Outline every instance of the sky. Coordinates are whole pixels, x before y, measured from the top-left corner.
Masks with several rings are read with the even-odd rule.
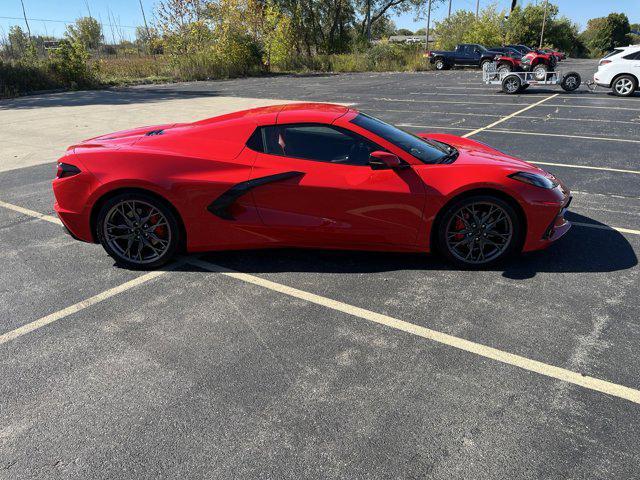
[[[61,37],[65,29],[65,22],[72,22],[80,16],[87,16],[89,11],[103,23],[106,40],[112,42],[112,37],[133,39],[135,35],[135,26],[143,24],[139,1],[133,0],[23,0],[28,18],[38,20],[29,20],[32,34],[47,34]],[[632,23],[640,23],[640,0],[550,0],[560,7],[560,15],[565,15],[582,27],[586,26],[587,20],[614,12],[626,13]],[[0,36],[6,35],[10,26],[16,24],[25,28],[20,0],[0,0]],[[427,21],[423,19],[416,21],[413,14],[409,13],[393,18],[398,28],[406,28],[413,30],[424,27]],[[452,0],[452,11],[459,9],[475,10],[476,0]],[[432,21],[440,20],[446,16],[448,9],[448,1],[444,0],[432,13]],[[158,0],[141,0],[148,22],[152,20],[154,7]],[[511,0],[496,0],[499,8],[509,9]],[[535,3],[543,0],[519,0],[520,4]],[[494,0],[480,0],[480,7],[494,2]]]

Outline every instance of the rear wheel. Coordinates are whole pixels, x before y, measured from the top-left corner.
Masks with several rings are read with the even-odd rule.
[[[521,220],[511,205],[499,198],[489,195],[476,195],[459,200],[448,207],[437,227],[438,249],[451,263],[467,268],[480,268],[493,265],[505,259],[519,248],[521,241]]]
[[[100,210],[97,220],[97,237],[107,253],[115,259],[117,263],[128,268],[137,269],[155,268],[165,264],[173,257],[179,244],[180,236],[177,220],[173,212],[162,202],[150,195],[135,192],[120,194],[106,201]]]
[[[622,75],[615,80],[612,84],[612,89],[614,94],[618,96],[631,96],[637,88],[637,83],[635,78],[629,75]]]
[[[504,63],[502,64],[500,64],[497,70],[500,73],[508,73],[512,71],[512,69],[511,65]]]
[[[502,89],[504,93],[509,94],[515,94],[519,92],[522,85],[522,81],[518,75],[513,74],[505,77],[502,82]]]
[[[446,69],[446,64],[444,60],[445,59],[439,58],[437,59],[436,59],[434,63],[436,70],[442,70]]]

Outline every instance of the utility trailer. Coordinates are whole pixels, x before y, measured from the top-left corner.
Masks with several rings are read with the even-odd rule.
[[[563,75],[562,71],[547,71],[542,79],[539,72],[498,71],[496,62],[492,62],[484,66],[483,71],[483,83],[490,85],[501,85],[503,93],[510,94],[515,94],[520,93],[532,85],[560,85],[562,89],[568,92],[576,90],[581,85],[581,76],[576,72],[569,72]]]

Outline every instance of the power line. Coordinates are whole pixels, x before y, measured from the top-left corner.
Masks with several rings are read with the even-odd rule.
[[[48,19],[30,18],[26,18],[26,20],[37,22],[61,23],[66,24],[71,24],[76,23],[75,21]],[[103,25],[111,26],[127,28],[136,29],[136,26],[123,25],[115,24],[105,24]],[[0,16],[0,19],[17,20],[25,20],[21,17]]]

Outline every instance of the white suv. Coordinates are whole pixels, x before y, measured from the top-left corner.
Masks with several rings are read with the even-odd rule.
[[[613,89],[614,94],[620,96],[631,96],[638,87],[640,79],[640,45],[633,45],[626,47],[619,47],[615,49],[600,60],[597,71],[594,75],[594,81],[597,85]]]

